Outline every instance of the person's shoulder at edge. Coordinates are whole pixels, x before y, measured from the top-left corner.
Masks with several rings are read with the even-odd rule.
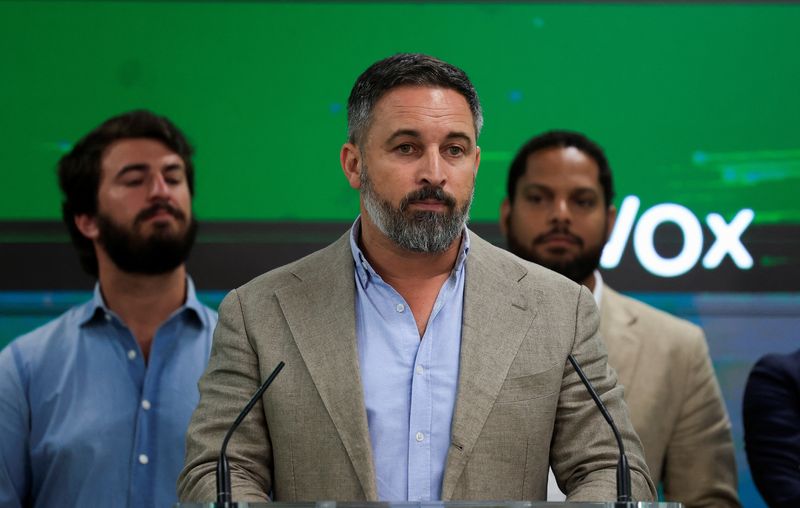
[[[316,276],[321,277],[340,267],[332,266],[331,262],[336,259],[346,259],[342,256],[350,256],[350,250],[348,237],[350,230],[348,229],[346,233],[330,244],[299,259],[287,264],[275,268],[257,276],[233,290],[241,296],[260,293],[266,291],[273,293],[283,287],[298,283]]]
[[[760,358],[756,363],[754,368],[774,370],[775,369],[791,372],[799,366],[800,366],[800,348],[799,350],[789,353],[769,353]]]
[[[75,345],[75,341],[79,339],[79,328],[92,318],[93,306],[93,301],[91,300],[82,304],[72,307],[57,317],[43,324],[38,327],[15,338],[0,352],[0,356],[10,355],[18,362],[22,361],[27,371],[34,370],[48,358],[57,358],[61,364],[67,349]]]

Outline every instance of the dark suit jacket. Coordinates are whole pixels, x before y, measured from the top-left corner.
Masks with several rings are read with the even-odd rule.
[[[743,410],[743,419],[745,431],[745,448],[752,475],[761,494],[770,507],[800,506],[800,350],[788,355],[769,354],[758,361],[749,376],[744,395]]]
[[[613,435],[566,359],[573,352],[596,387],[621,429],[631,464],[634,496],[642,501],[652,498],[656,492],[647,472],[640,443],[632,428],[614,372],[607,366],[606,351],[597,331],[599,318],[591,293],[565,278],[500,250],[472,234],[470,252],[467,259],[458,390],[442,487],[443,500],[545,499],[548,463],[571,500],[616,500],[615,469],[618,454]],[[375,474],[356,344],[354,265],[347,234],[334,244],[303,259],[263,275],[230,293],[223,301],[208,368],[200,382],[201,399],[187,433],[187,462],[178,485],[181,500],[206,501],[214,500],[214,465],[223,435],[261,381],[280,360],[287,362],[284,369],[229,443],[234,500],[264,501],[271,490],[275,501],[326,500],[378,500]]]

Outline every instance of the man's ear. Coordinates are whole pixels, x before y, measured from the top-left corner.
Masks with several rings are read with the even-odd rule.
[[[605,236],[605,241],[606,243],[609,239],[614,227],[617,215],[617,209],[612,203],[607,210],[607,220]]]
[[[361,157],[361,151],[354,143],[347,143],[342,146],[340,154],[340,161],[342,169],[351,187],[355,189],[360,189],[361,185],[361,172],[363,164]]]
[[[78,230],[86,237],[91,240],[96,240],[99,236],[99,230],[97,223],[96,216],[87,214],[79,214],[74,216],[74,222]]]
[[[511,204],[507,196],[502,202],[500,212],[500,219],[499,224],[501,232],[504,237],[508,237],[509,224],[511,212]]]
[[[477,175],[481,160],[481,150],[479,146],[476,146],[476,157],[474,169],[474,177],[478,176]]]

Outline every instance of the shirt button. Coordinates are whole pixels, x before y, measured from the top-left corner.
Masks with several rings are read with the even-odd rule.
[[[417,442],[421,442],[423,441],[425,436],[424,435],[422,432],[417,432],[415,437]]]
[[[111,315],[106,313],[105,315],[104,313],[104,319],[108,322],[110,322],[112,318],[111,319]]]
[[[405,305],[401,303],[396,305],[396,310],[399,314],[400,313],[404,312],[405,309]]]
[[[420,365],[419,364],[416,368],[416,372],[418,375],[422,375],[424,372],[424,368]]]
[[[141,405],[144,410],[148,410],[151,408],[151,404],[148,400],[144,399],[143,401],[142,399]]]
[[[135,350],[132,349],[127,352],[127,355],[129,359],[129,360],[133,360],[136,358],[137,354]]]
[[[144,465],[148,464],[149,460],[148,456],[145,454],[140,454],[138,458],[140,463]]]

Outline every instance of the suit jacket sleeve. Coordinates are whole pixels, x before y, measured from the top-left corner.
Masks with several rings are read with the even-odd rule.
[[[684,393],[676,424],[666,450],[663,479],[665,500],[678,499],[688,507],[740,507],[736,488],[737,474],[729,421],[710,358],[705,338],[701,330],[694,328],[693,333],[697,335],[690,342],[684,360],[688,366],[685,372],[687,381],[683,386]]]
[[[568,494],[567,501],[616,500],[616,465],[619,453],[612,431],[593,402],[572,366],[568,364],[565,368],[551,448],[551,464],[559,485]],[[641,445],[630,421],[621,386],[617,384],[616,373],[607,365],[607,353],[598,332],[599,318],[591,293],[582,286],[576,311],[575,337],[572,348],[572,353],[595,388],[619,428],[631,467],[632,494],[635,500],[644,501],[655,499],[656,492],[643,456]]]
[[[225,297],[219,308],[219,320],[214,333],[213,345],[208,367],[199,383],[201,398],[193,416],[186,437],[186,463],[178,481],[178,496],[181,501],[208,502],[216,500],[216,484],[215,469],[218,455],[225,433],[263,381],[257,358],[247,333],[240,299],[236,289]],[[267,502],[272,481],[271,468],[271,445],[265,421],[263,405],[260,400],[241,424],[228,445],[227,452],[230,459],[232,488],[238,501]]]
[[[743,417],[745,432],[745,447],[752,475],[757,487],[770,507],[800,506],[800,361],[792,362],[792,358],[800,359],[800,352],[788,357],[769,355],[761,359],[752,370],[746,386],[743,405]]]

